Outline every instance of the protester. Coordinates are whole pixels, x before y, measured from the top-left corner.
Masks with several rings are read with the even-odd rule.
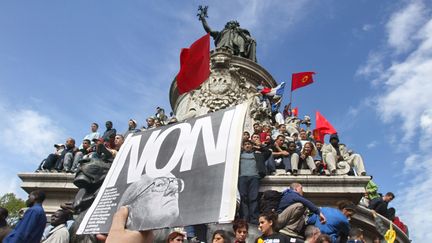
[[[276,231],[277,225],[276,227],[277,221],[277,214],[273,212],[266,212],[268,213],[264,213],[260,214],[259,219],[259,229],[263,234],[255,240],[255,243],[264,242],[264,243],[271,242],[287,243],[291,241],[289,241],[288,237],[287,237],[281,234]]]
[[[8,211],[6,208],[0,207],[0,242],[2,242],[5,236],[9,234],[11,230],[11,229],[8,225],[6,220],[8,216]]]
[[[45,214],[42,204],[45,199],[45,194],[43,191],[37,190],[31,192],[28,197],[26,204],[29,208],[25,213],[23,217],[16,226],[11,232],[3,241],[5,243],[39,243],[41,239],[47,220]]]
[[[240,213],[240,217],[244,219],[253,224],[258,224],[258,216],[259,212],[258,203],[258,197],[260,182],[261,177],[265,177],[265,162],[267,155],[264,155],[270,153],[269,151],[259,150],[254,151],[253,149],[252,142],[246,139],[243,143],[243,151],[240,156],[240,169],[238,183],[238,189],[240,193],[241,198]]]
[[[318,239],[320,235],[320,231],[317,227],[310,225],[311,226],[307,226],[305,230],[305,243],[317,243]]]
[[[234,243],[245,243],[248,236],[248,231],[249,229],[247,221],[246,221],[243,219],[238,219],[233,222],[233,229],[235,237],[235,239]]]
[[[49,232],[48,236],[41,242],[46,243],[69,243],[70,235],[69,237],[69,232],[66,226],[66,223],[68,219],[68,214],[66,211],[62,210],[57,210],[51,217],[51,226],[54,226],[53,227]]]
[[[55,165],[57,161],[61,156],[62,153],[65,148],[65,145],[61,144],[54,144],[55,149],[54,153],[49,154],[40,164],[36,172],[52,172]]]
[[[74,161],[75,155],[78,150],[78,149],[75,145],[75,140],[72,138],[68,138],[65,144],[65,148],[62,152],[60,156],[57,160],[55,165],[55,169],[59,172],[63,171],[67,173],[71,173],[72,171],[72,166]]]
[[[358,154],[354,153],[351,153],[347,150],[345,145],[339,143],[339,138],[337,134],[332,134],[329,140],[330,144],[323,145],[322,151],[323,155],[323,159],[325,160],[332,175],[336,175],[336,171],[337,163],[341,161],[346,161],[356,171],[357,175],[365,176],[366,173],[362,157]]]
[[[294,238],[303,239],[302,230],[304,229],[306,216],[305,213],[307,207],[313,214],[318,216],[321,223],[325,225],[326,218],[318,207],[317,207],[310,201],[303,197],[303,188],[301,184],[296,182],[291,184],[289,189],[285,190],[282,195],[278,210],[279,215],[278,218],[278,227],[281,233],[289,237]]]
[[[318,220],[318,215],[316,214],[313,215],[308,219],[307,224],[314,225],[319,228],[322,233],[327,234],[331,237],[333,243],[337,242],[338,238],[342,242],[346,241],[350,230],[350,226],[349,219],[356,213],[355,206],[351,201],[344,200],[337,203],[338,209],[333,208],[329,207],[322,207],[321,211],[324,215],[326,219],[326,223],[324,224]]]
[[[408,227],[401,221],[399,217],[396,216],[396,212],[395,208],[392,207],[388,209],[388,219],[390,220],[400,229],[407,235],[408,235]]]
[[[370,201],[369,205],[369,209],[376,211],[378,213],[383,216],[387,218],[389,218],[388,211],[388,203],[392,201],[395,197],[395,196],[392,192],[388,192],[382,197],[376,198]]]
[[[185,235],[182,233],[177,231],[173,231],[175,232],[170,233],[167,238],[166,242],[169,243],[175,243],[184,242],[185,238]]]
[[[350,230],[349,237],[349,241],[348,239],[347,243],[363,243],[365,242],[364,239],[363,231],[359,228],[354,228]]]
[[[332,240],[330,236],[326,234],[321,234],[318,238],[317,243],[332,243]]]
[[[107,121],[105,125],[106,125],[106,130],[102,136],[102,138],[104,141],[108,141],[111,147],[114,147],[114,140],[117,132],[116,129],[113,128],[113,123],[111,121]]]
[[[224,230],[216,230],[213,234],[212,239],[212,243],[230,243],[230,239],[229,238]]]
[[[128,130],[122,135],[125,137],[131,133],[134,134],[132,133],[138,132],[141,130],[137,129],[137,124],[136,120],[132,119],[129,119],[128,124]]]
[[[100,137],[100,135],[98,131],[97,132],[99,125],[96,123],[92,123],[91,126],[91,132],[84,137],[83,140],[83,142],[86,138],[87,139],[91,141],[93,141],[95,139],[99,139]],[[83,144],[82,143],[79,147],[79,149],[81,149],[83,148]]]

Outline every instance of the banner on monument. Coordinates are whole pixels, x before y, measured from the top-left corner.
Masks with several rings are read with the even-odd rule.
[[[141,230],[190,225],[214,222],[225,222],[233,219],[235,212],[238,170],[243,124],[247,107],[246,103],[234,107],[192,119],[186,122],[173,124],[129,135],[120,149],[94,202],[87,212],[77,232],[79,234],[88,234],[105,233],[109,231],[114,213],[122,206],[126,206],[130,209],[126,228],[133,230]]]

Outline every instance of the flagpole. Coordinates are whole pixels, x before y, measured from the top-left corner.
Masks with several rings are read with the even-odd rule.
[[[291,105],[292,108],[292,83],[291,81],[290,95],[290,102],[289,102]]]

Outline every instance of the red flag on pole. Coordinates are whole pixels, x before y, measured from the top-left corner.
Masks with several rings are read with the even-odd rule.
[[[303,72],[299,73],[293,73],[292,76],[292,80],[291,91],[294,91],[295,89],[303,87],[312,83],[313,83],[313,77],[312,75],[316,73],[314,72]]]
[[[182,94],[188,92],[197,88],[209,77],[210,73],[210,34],[205,35],[193,43],[190,48],[186,48],[182,49],[180,56],[180,70],[176,77],[179,94]]]
[[[292,109],[292,115],[296,117],[298,117],[298,107],[296,107]]]
[[[326,118],[319,113],[319,111],[316,111],[316,128],[313,132],[315,140],[319,141],[323,141],[325,133],[326,134],[333,134],[337,133],[336,129],[328,122]]]

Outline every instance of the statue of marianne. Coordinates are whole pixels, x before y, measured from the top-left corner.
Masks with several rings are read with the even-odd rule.
[[[199,6],[198,13],[197,15],[202,23],[204,28],[206,32],[210,34],[214,40],[216,48],[226,48],[230,49],[233,53],[235,55],[247,58],[257,63],[256,54],[256,42],[251,36],[248,30],[240,28],[240,24],[236,21],[229,21],[225,26],[223,30],[219,31],[213,31],[209,26],[206,20],[208,7]]]

